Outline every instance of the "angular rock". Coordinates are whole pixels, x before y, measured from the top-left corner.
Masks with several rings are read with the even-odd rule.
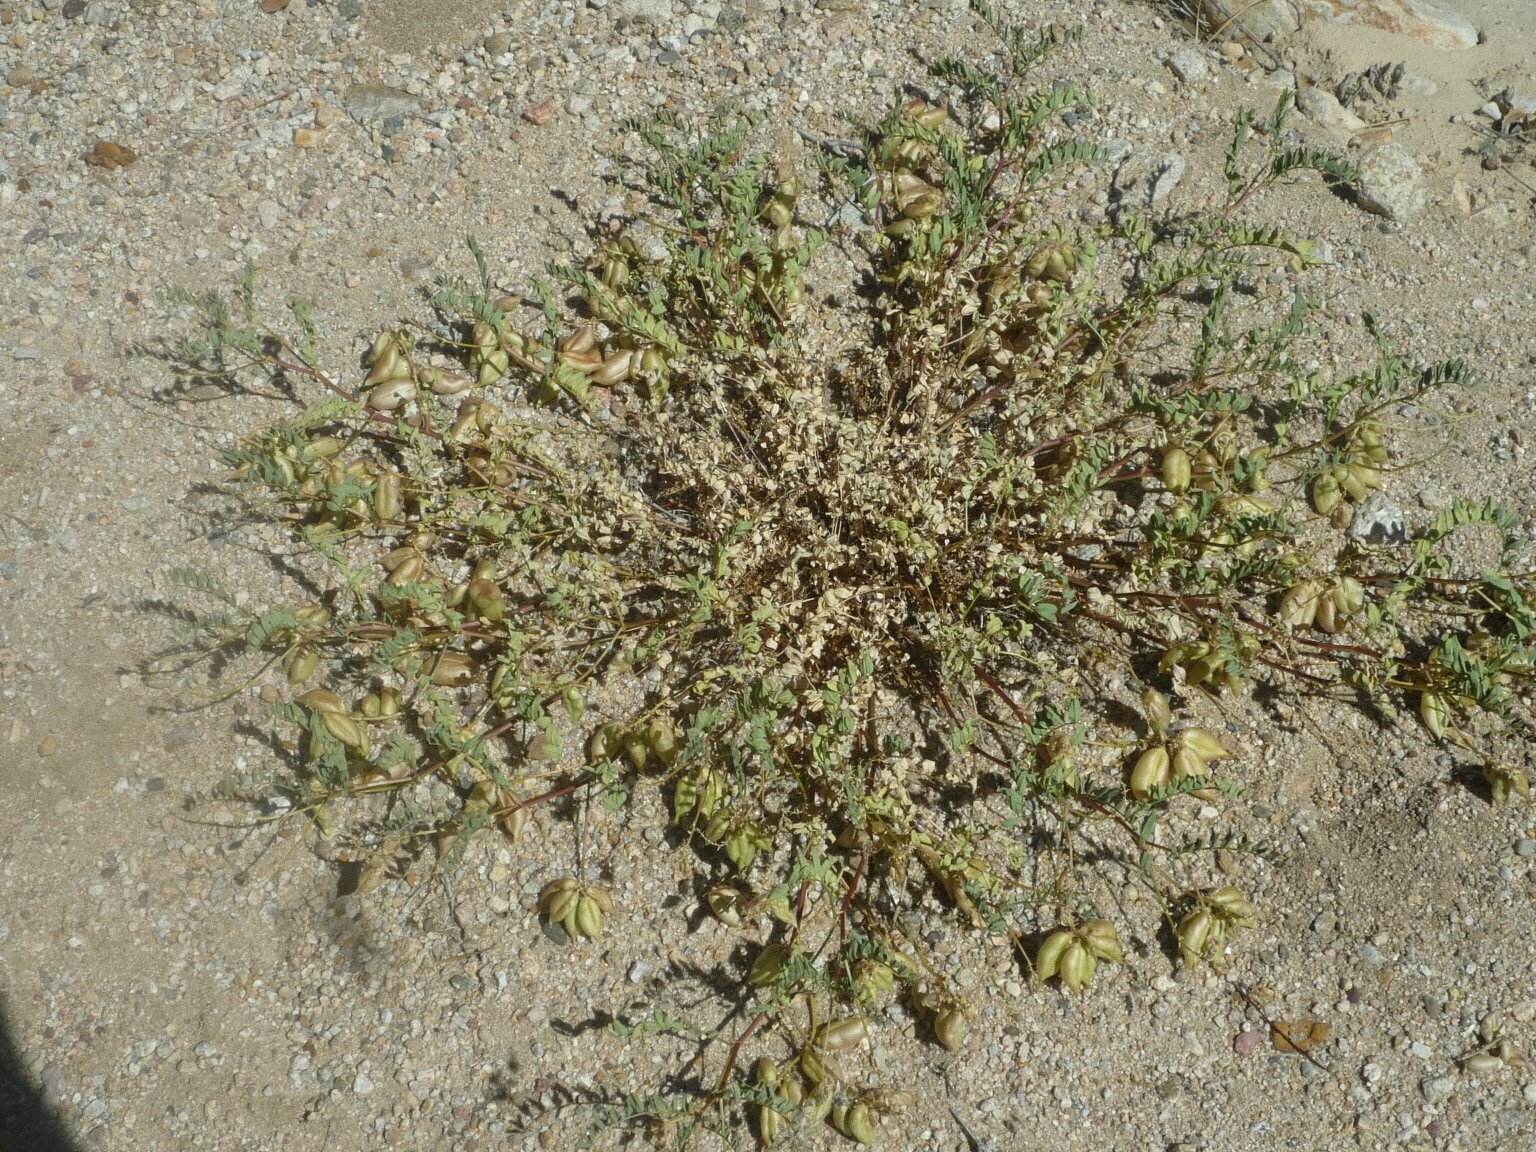
[[[1425,195],[1422,185],[1422,172],[1415,158],[1403,147],[1394,143],[1387,143],[1371,150],[1359,164],[1358,203],[1367,210],[1397,222],[1410,222],[1424,209]]]
[[[381,83],[372,82],[355,84],[348,88],[344,96],[344,104],[349,114],[360,122],[386,119],[419,111],[420,106],[418,100],[407,92]]]
[[[1319,20],[1345,25],[1373,28],[1408,36],[1431,46],[1449,49],[1467,49],[1478,44],[1478,30],[1462,15],[1446,5],[1420,0],[1221,0],[1196,0],[1199,13],[1208,26],[1219,28],[1231,22],[1259,40],[1282,37],[1297,30],[1303,20]]]
[[[1451,8],[1424,0],[1299,0],[1297,6],[1303,15],[1339,24],[1374,28],[1410,37],[1433,47],[1456,50],[1475,47],[1478,42],[1478,31],[1467,19]]]
[[[1317,125],[1350,133],[1358,131],[1366,126],[1362,119],[1342,106],[1334,95],[1321,87],[1300,88],[1295,95],[1295,102],[1299,111]]]

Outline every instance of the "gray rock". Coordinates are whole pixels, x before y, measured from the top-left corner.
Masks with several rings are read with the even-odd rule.
[[[1207,60],[1199,50],[1186,44],[1174,51],[1167,59],[1166,64],[1179,80],[1191,84],[1203,83],[1208,77],[1210,69]]]
[[[1362,119],[1342,106],[1333,94],[1319,87],[1302,88],[1296,92],[1295,103],[1298,110],[1316,125],[1349,133],[1358,131],[1366,126]]]
[[[1448,1075],[1425,1078],[1421,1083],[1421,1090],[1426,1100],[1431,1103],[1440,1103],[1447,1099],[1454,1092],[1455,1083],[1454,1078]]]
[[[1336,24],[1375,28],[1409,37],[1432,47],[1447,49],[1468,49],[1478,44],[1478,30],[1461,14],[1448,7],[1423,0],[1295,0],[1295,6],[1304,19],[1317,19]]]
[[[1421,170],[1415,158],[1403,147],[1395,143],[1386,143],[1370,151],[1360,163],[1357,200],[1362,208],[1397,222],[1410,222],[1423,211],[1425,200]]]
[[[355,84],[348,88],[343,99],[348,112],[356,121],[382,120],[417,112],[420,108],[418,100],[407,92],[381,83],[370,82]]]
[[[658,26],[670,23],[674,16],[674,6],[672,0],[619,0],[616,7],[618,15],[627,16],[632,20],[645,22]]]
[[[1354,538],[1377,544],[1401,544],[1407,541],[1406,520],[1402,508],[1382,493],[1376,492],[1357,508],[1350,524],[1349,533]]]

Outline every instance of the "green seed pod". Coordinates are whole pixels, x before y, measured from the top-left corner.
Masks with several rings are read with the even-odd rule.
[[[467,599],[472,614],[485,622],[493,624],[501,621],[505,615],[505,601],[500,588],[493,582],[483,579],[477,579],[470,582],[467,589]]]
[[[411,377],[411,367],[406,357],[402,355],[395,344],[391,343],[379,358],[375,360],[363,382],[363,388],[372,388],[385,383],[402,381]]]
[[[1141,694],[1141,701],[1143,712],[1154,735],[1160,739],[1164,737],[1172,723],[1171,707],[1167,696],[1154,688],[1148,687]]]
[[[872,959],[863,959],[854,967],[853,978],[858,999],[865,1003],[871,1003],[894,990],[896,980],[895,973],[888,964]]]
[[[1095,957],[1099,960],[1117,963],[1123,963],[1123,952],[1114,925],[1108,920],[1099,919],[1085,923],[1079,930],[1079,936]]]
[[[1096,962],[1092,953],[1080,939],[1074,938],[1061,955],[1058,972],[1062,984],[1074,995],[1080,995],[1091,982],[1096,968]]]
[[[1340,505],[1343,499],[1343,490],[1338,478],[1329,472],[1324,472],[1313,480],[1311,492],[1311,502],[1316,512],[1322,516],[1330,516]]]
[[[1232,926],[1245,928],[1252,927],[1256,919],[1256,910],[1253,904],[1242,896],[1241,892],[1235,887],[1223,886],[1205,895],[1205,901],[1219,918]]]
[[[1524,771],[1504,764],[1488,763],[1482,769],[1483,778],[1490,791],[1490,797],[1495,806],[1504,806],[1517,796],[1529,803],[1532,795],[1528,778]]]
[[[927,192],[921,193],[899,206],[899,212],[904,219],[915,221],[925,220],[943,211],[944,207],[944,197],[941,191],[934,189]]]
[[[1314,625],[1323,632],[1330,634],[1336,633],[1344,626],[1345,622],[1338,612],[1336,603],[1331,594],[1326,594],[1319,597],[1316,603],[1316,609]]]
[[[844,1106],[835,1105],[830,1119],[834,1127],[845,1136],[862,1145],[871,1145],[875,1137],[875,1127],[874,1118],[865,1104],[857,1102]]]
[[[317,669],[319,660],[318,652],[314,645],[302,644],[292,649],[283,659],[283,669],[285,677],[290,687],[297,687],[309,679]]]
[[[439,686],[458,687],[473,683],[476,677],[476,669],[472,660],[466,655],[454,652],[444,652],[428,660],[427,666],[430,670],[432,683]]]
[[[783,1127],[784,1119],[777,1111],[767,1104],[760,1104],[757,1109],[757,1127],[759,1138],[764,1145],[771,1145],[778,1137]]]
[[[967,1029],[967,1019],[958,1007],[949,1007],[939,1011],[935,1019],[934,1028],[936,1037],[943,1047],[950,1051],[957,1051],[963,1043]]]
[[[373,367],[390,349],[395,347],[395,333],[389,329],[378,334],[363,359],[365,366]]]
[[[341,713],[326,712],[321,714],[321,719],[324,726],[333,736],[343,744],[365,755],[369,746],[366,729],[355,719],[348,715]]]
[[[624,754],[637,771],[645,768],[649,753],[649,747],[645,734],[640,731],[625,732],[621,739]]]
[[[742,920],[741,910],[744,900],[739,890],[729,885],[714,885],[706,891],[706,901],[714,915],[723,923],[734,928],[740,927]]]
[[[319,714],[345,714],[346,708],[339,696],[329,690],[317,688],[296,697],[295,702]]]
[[[864,1019],[860,1017],[849,1017],[827,1024],[821,1029],[817,1044],[826,1051],[833,1052],[844,1051],[856,1047],[869,1037],[869,1029]]]
[[[1175,782],[1207,776],[1206,764],[1202,757],[1190,748],[1181,746],[1175,749],[1170,759],[1169,777]]]
[[[771,943],[761,952],[751,965],[747,978],[748,983],[757,987],[766,986],[776,981],[787,965],[789,956],[781,943]]]
[[[373,509],[375,517],[382,521],[393,521],[399,518],[403,507],[401,475],[392,471],[384,471],[379,474],[375,481],[373,496]]]
[[[1332,599],[1339,615],[1346,619],[1355,615],[1363,609],[1365,601],[1365,590],[1360,581],[1350,576],[1341,576],[1332,589]]]
[[[669,767],[676,762],[679,752],[675,730],[667,717],[655,716],[649,723],[646,730],[646,738],[649,750],[665,766]]]
[[[1335,475],[1344,493],[1351,500],[1358,503],[1367,497],[1371,489],[1356,466],[1352,465],[1335,466]]]
[[[1315,619],[1319,601],[1325,591],[1320,581],[1308,579],[1294,585],[1284,594],[1277,611],[1277,617],[1281,624],[1293,629],[1301,628],[1312,624]]]
[[[777,1063],[769,1057],[761,1055],[755,1063],[754,1068],[754,1076],[756,1083],[769,1088],[774,1088],[780,1083],[781,1073]]]
[[[791,205],[775,197],[768,200],[760,212],[762,219],[772,227],[777,229],[787,227],[793,220],[793,211]]]
[[[1206,947],[1211,934],[1214,919],[1210,911],[1204,908],[1198,908],[1187,915],[1180,921],[1175,933],[1178,940],[1181,954],[1186,966],[1193,968],[1206,957]]]
[[[828,1077],[828,1061],[826,1055],[814,1045],[810,1045],[801,1050],[798,1059],[798,1065],[800,1073],[808,1084],[814,1089],[822,1084]]]
[[[1232,755],[1231,751],[1225,747],[1215,735],[1203,728],[1191,727],[1183,730],[1179,735],[1179,740],[1182,745],[1197,754],[1204,761],[1213,761]]]
[[[375,693],[369,693],[362,698],[357,707],[357,711],[361,713],[364,718],[372,720],[380,718],[381,710],[380,697]]]
[[[577,900],[575,921],[579,935],[594,939],[600,939],[603,925],[603,914],[597,902],[589,896],[583,896]]]
[[[1448,698],[1443,694],[1434,690],[1428,690],[1421,693],[1419,710],[1422,720],[1437,739],[1443,739],[1448,729],[1450,718],[1450,708]]]
[[[1130,787],[1133,795],[1140,799],[1145,799],[1150,792],[1167,782],[1170,774],[1171,762],[1167,749],[1161,745],[1142,751],[1133,768],[1130,779]]]
[[[1072,931],[1065,929],[1059,929],[1048,936],[1038,950],[1035,963],[1035,973],[1040,982],[1045,982],[1058,974],[1062,958],[1074,941]]]

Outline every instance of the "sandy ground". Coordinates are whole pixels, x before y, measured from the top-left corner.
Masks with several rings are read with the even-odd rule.
[[[273,403],[180,380],[156,352],[178,321],[157,290],[231,285],[253,260],[268,309],[292,291],[315,299],[338,368],[382,322],[424,312],[419,293],[437,273],[466,271],[462,235],[478,234],[508,287],[583,244],[583,222],[609,200],[618,116],[656,105],[702,114],[728,95],[768,97],[794,123],[833,135],[844,99],[868,113],[933,55],[974,41],[974,24],[949,3],[742,3],[660,63],[657,28],[617,22],[625,0],[605,5],[379,0],[348,33],[334,6],[296,0],[285,14],[208,0],[198,5],[78,5],[2,3],[4,95],[0,307],[0,998],[0,1149],[573,1148],[592,1114],[569,1101],[654,1087],[688,1052],[663,1041],[628,1046],[596,1025],[641,1000],[723,1012],[697,973],[727,962],[736,943],[720,926],[687,916],[686,867],[654,837],[656,800],[610,836],[628,918],[605,946],[570,952],[538,933],[531,898],[569,838],[541,823],[521,848],[490,851],[452,885],[337,900],[336,873],[296,821],[249,827],[211,797],[220,779],[270,768],[274,754],[257,684],[195,711],[167,711],[168,702],[237,688],[253,667],[145,678],[141,662],[183,637],[158,574],[171,565],[203,565],[257,604],[295,591],[271,535],[237,522],[208,485],[218,449],[273,415]],[[945,939],[978,1010],[970,1047],[959,1064],[914,1040],[911,1020],[884,1020],[869,1058],[873,1076],[919,1094],[917,1110],[883,1130],[884,1148],[967,1148],[951,1108],[996,1149],[1523,1149],[1536,1145],[1536,1074],[1528,1063],[1473,1073],[1463,1061],[1499,1033],[1536,1057],[1536,837],[1530,809],[1491,810],[1450,755],[1426,750],[1419,733],[1311,711],[1238,708],[1221,720],[1247,751],[1248,814],[1284,855],[1276,868],[1243,874],[1265,909],[1229,977],[1179,975],[1150,938],[1083,1003],[1028,985],[1007,952]],[[1381,61],[1403,61],[1437,89],[1376,110],[1423,168],[1424,214],[1397,226],[1311,186],[1276,190],[1260,214],[1329,243],[1333,261],[1317,273],[1330,365],[1368,362],[1359,313],[1371,308],[1406,355],[1471,360],[1490,387],[1461,401],[1453,451],[1441,432],[1419,433],[1425,471],[1393,495],[1417,525],[1455,495],[1496,494],[1531,515],[1536,498],[1529,448],[1536,433],[1535,151],[1479,137],[1476,110],[1507,85],[1535,99],[1536,14],[1527,4],[1463,3],[1488,42],[1462,54],[1427,50],[1398,36],[1312,27],[1278,50],[1323,86]],[[1273,104],[1262,74],[1209,57],[1206,82],[1177,82],[1159,57],[1190,40],[1161,7],[1122,3],[1012,5],[1030,16],[1083,19],[1090,33],[1072,69],[1101,96],[1103,136],[1186,153],[1191,169],[1174,200],[1189,207],[1217,194],[1226,122],[1235,106]],[[1333,1033],[1312,1064],[1252,1043],[1263,1022],[1237,985],[1272,989],[1271,1014],[1328,1020]],[[345,114],[350,84],[418,85],[422,113],[393,124]],[[138,161],[115,172],[81,163],[98,137],[132,145]],[[1343,149],[1353,132],[1296,121],[1303,138]],[[546,126],[520,116],[549,99],[558,115]],[[505,36],[500,66],[480,44],[487,32]]]

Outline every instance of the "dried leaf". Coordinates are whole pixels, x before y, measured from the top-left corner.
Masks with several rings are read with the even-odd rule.
[[[1274,1021],[1271,1026],[1271,1038],[1274,1049],[1278,1052],[1290,1054],[1304,1054],[1327,1041],[1331,1031],[1331,1024],[1325,1021],[1309,1019],[1292,1021]]]

